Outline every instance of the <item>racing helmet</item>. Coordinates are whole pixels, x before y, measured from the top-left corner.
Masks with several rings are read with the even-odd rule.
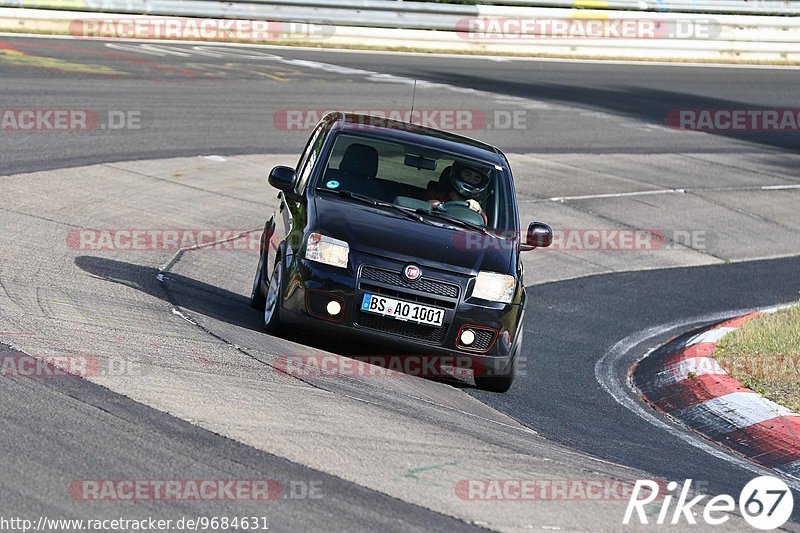
[[[489,190],[490,180],[490,171],[486,169],[481,169],[458,161],[454,161],[450,175],[450,182],[453,188],[462,196],[468,199],[479,199],[485,196]]]

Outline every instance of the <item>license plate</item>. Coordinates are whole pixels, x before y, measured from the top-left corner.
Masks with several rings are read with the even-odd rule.
[[[361,306],[361,311],[386,316],[404,321],[409,321],[434,326],[441,326],[444,318],[444,310],[437,308],[410,302],[403,301],[367,293],[364,295]]]

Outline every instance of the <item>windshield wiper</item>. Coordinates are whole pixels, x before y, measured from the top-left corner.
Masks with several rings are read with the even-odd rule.
[[[429,211],[422,209],[418,209],[415,211],[419,214],[434,217],[472,229],[486,235],[490,235],[486,228],[480,225],[469,222],[448,214],[443,210],[434,208]]]
[[[391,209],[401,214],[406,217],[419,222],[430,223],[420,216],[412,208],[405,208],[392,203],[386,202],[364,195],[345,190],[335,190],[320,188],[315,189],[319,191],[331,193],[336,195],[368,204],[374,207],[378,207]]]
[[[372,205],[376,205],[377,200],[368,196],[346,190],[341,190],[321,188],[317,188],[316,191],[329,193],[348,198]]]

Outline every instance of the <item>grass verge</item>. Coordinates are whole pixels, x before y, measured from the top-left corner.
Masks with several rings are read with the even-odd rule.
[[[724,337],[717,344],[714,357],[727,372],[746,386],[765,397],[800,413],[800,305],[779,310],[775,313],[761,315],[751,320],[740,328]]]

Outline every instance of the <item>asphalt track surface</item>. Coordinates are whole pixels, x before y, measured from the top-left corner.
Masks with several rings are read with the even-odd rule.
[[[668,113],[675,109],[706,109],[791,108],[795,105],[797,70],[712,69],[548,62],[500,61],[342,53],[318,51],[270,50],[285,59],[338,65],[328,71],[248,56],[215,58],[176,49],[180,55],[135,52],[139,44],[116,43],[113,49],[98,41],[4,38],[0,70],[3,76],[3,100],[8,108],[36,105],[46,108],[72,106],[100,110],[140,111],[144,129],[114,136],[106,132],[48,141],[38,150],[30,151],[25,137],[6,139],[0,159],[0,170],[9,173],[111,161],[199,154],[295,153],[305,139],[305,132],[281,131],[274,127],[274,113],[287,109],[328,108],[344,105],[356,109],[410,108],[412,89],[406,84],[361,81],[339,67],[345,67],[487,91],[510,98],[521,97],[543,104],[529,115],[524,136],[513,130],[482,132],[506,152],[669,153],[760,151],[769,154],[800,149],[797,136],[778,133],[714,134],[682,138],[663,127]],[[442,89],[418,87],[416,108],[458,108],[462,99],[442,98]],[[518,109],[513,100],[504,109]]]
[[[515,387],[503,396],[472,392],[476,397],[541,431],[550,438],[607,459],[650,471],[667,479],[680,479],[690,471],[695,479],[708,481],[713,490],[723,492],[744,483],[752,477],[750,473],[739,471],[659,431],[643,431],[642,420],[614,401],[598,383],[595,376],[595,364],[616,342],[636,332],[693,318],[797,300],[800,258],[784,259],[727,265],[626,273],[583,278],[537,286],[528,313],[536,317],[529,323],[537,343],[527,355],[531,361],[524,387]],[[698,322],[661,332],[635,348],[618,371],[624,372],[634,360],[681,331],[686,331],[704,323]]]
[[[4,412],[0,442],[7,457],[14,461],[3,468],[3,514],[4,518],[21,517],[36,521],[36,517],[79,517],[82,501],[64,501],[65,478],[76,480],[88,479],[86,473],[102,468],[111,479],[125,479],[134,464],[142,479],[174,479],[168,472],[180,472],[180,479],[202,480],[267,479],[279,482],[283,490],[269,504],[269,512],[249,501],[190,502],[141,502],[122,514],[128,518],[143,519],[151,517],[176,521],[183,517],[193,518],[219,516],[264,518],[272,529],[283,531],[318,530],[355,531],[447,531],[475,529],[459,521],[319,472],[311,472],[305,467],[221,437],[184,421],[149,408],[82,379],[61,378],[39,381],[18,379],[3,384]],[[119,518],[112,505],[100,503],[91,511],[92,517]],[[3,356],[23,355],[6,346],[0,346]],[[313,490],[324,497],[305,497]]]
[[[306,132],[276,129],[274,115],[287,108],[323,108],[348,102],[355,108],[408,107],[409,83],[375,81],[368,84],[331,69],[265,61],[253,73],[231,66],[230,58],[145,55],[106,47],[102,42],[9,38],[2,39],[0,70],[3,108],[84,108],[140,111],[147,128],[118,134],[6,135],[0,145],[0,174],[5,175],[106,162],[207,154],[298,153]],[[655,428],[618,403],[597,382],[595,365],[619,340],[637,332],[696,317],[794,301],[798,298],[800,259],[792,257],[765,261],[599,275],[534,286],[527,314],[526,370],[507,395],[494,395],[466,388],[465,392],[530,427],[551,440],[615,463],[637,468],[663,478],[705,480],[710,492],[736,494],[753,474]],[[668,154],[697,152],[723,154],[757,152],[777,166],[793,164],[783,155],[799,151],[797,134],[706,135],[684,139],[661,127],[668,111],[681,108],[790,108],[796,100],[798,71],[616,65],[433,58],[280,49],[274,53],[290,61],[313,61],[506,95],[511,110],[516,96],[542,103],[528,130],[479,132],[509,152],[559,152]],[[20,472],[36,472],[25,485],[5,483],[4,511],[35,513],[47,507],[47,494],[57,483],[56,473],[71,469],[80,478],[80,465],[98,459],[86,450],[123,448],[158,475],[160,466],[176,461],[197,464],[197,477],[255,477],[266,471],[292,480],[301,466],[236,443],[123,398],[89,383],[7,383],[4,379],[5,414],[0,442],[21,461],[16,470],[6,465],[4,479],[19,480]],[[309,516],[321,527],[334,530],[387,527],[400,530],[465,528],[469,525],[321,473],[326,480],[325,506],[271,513],[277,530],[309,528]],[[242,325],[258,326],[243,306],[231,306],[219,333],[234,343]],[[622,366],[681,330],[669,326],[619,356]],[[98,276],[110,276],[121,266],[87,259],[78,266]],[[82,403],[55,428],[46,421],[63,415],[64,396]],[[417,102],[441,102],[441,89],[433,86],[418,92]],[[45,469],[41,465],[50,454],[40,442],[59,442],[62,447]],[[182,301],[183,306],[202,312],[215,308],[210,303]],[[26,54],[47,56],[47,61],[32,61]],[[181,515],[195,510],[189,505],[174,510]],[[337,345],[321,343],[321,347],[337,352]]]

